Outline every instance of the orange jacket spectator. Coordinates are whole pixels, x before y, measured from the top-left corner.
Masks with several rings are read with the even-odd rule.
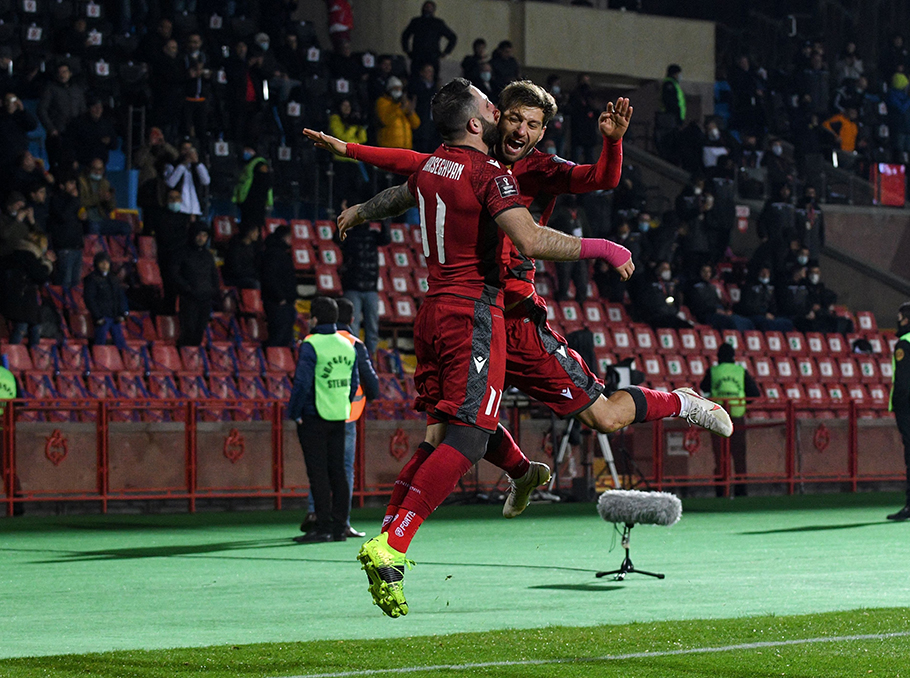
[[[375,110],[379,125],[377,136],[377,142],[379,146],[389,148],[398,148],[413,149],[413,130],[420,126],[420,118],[413,110],[413,103],[404,96],[402,81],[393,76],[388,79],[386,86],[387,93],[376,100]]]
[[[841,150],[848,152],[853,152],[856,146],[856,142],[859,130],[856,120],[857,114],[855,109],[849,108],[846,111],[838,113],[827,120],[823,122],[823,127],[834,134],[840,143]]]

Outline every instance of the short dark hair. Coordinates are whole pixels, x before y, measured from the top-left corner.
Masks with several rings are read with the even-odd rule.
[[[717,355],[719,362],[724,363],[734,362],[735,354],[735,349],[729,342],[722,342],[718,348]]]
[[[345,325],[350,325],[353,319],[354,305],[352,301],[344,297],[341,297],[336,300],[338,311],[337,323]]]
[[[899,307],[898,311],[905,319],[910,319],[910,301],[904,303]]]
[[[338,318],[338,306],[335,300],[331,298],[323,296],[317,296],[312,300],[310,313],[311,317],[315,318],[318,324],[336,323]]]
[[[543,88],[528,80],[520,80],[509,83],[502,91],[499,97],[499,108],[502,113],[516,107],[539,108],[543,113],[543,125],[547,125],[557,112],[557,105],[554,97]]]
[[[458,138],[463,134],[470,119],[478,115],[477,104],[471,89],[472,85],[469,81],[463,78],[455,78],[442,87],[434,96],[431,103],[433,117],[438,132],[444,142],[450,142]]]

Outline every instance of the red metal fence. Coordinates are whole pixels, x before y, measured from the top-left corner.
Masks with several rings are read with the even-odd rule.
[[[281,400],[85,400],[10,400],[3,415],[2,498],[7,515],[13,515],[15,504],[43,501],[98,501],[105,513],[111,501],[176,499],[187,501],[188,510],[195,511],[197,500],[217,498],[270,498],[279,510],[284,499],[305,497],[309,488],[293,422],[285,420]],[[614,438],[614,450],[621,474],[655,489],[713,485],[730,494],[735,484],[776,483],[792,494],[802,483],[841,483],[856,491],[860,483],[903,480],[904,474],[902,451],[895,427],[883,403],[863,403],[861,410],[853,401],[761,401],[749,405],[747,472],[736,475],[731,464],[730,443],[673,419],[632,426],[621,441]],[[388,495],[397,472],[422,437],[421,421],[378,421],[359,419],[354,498],[362,506],[365,497]],[[516,409],[509,411],[513,433],[530,457],[547,461],[553,445],[546,443],[549,420],[532,419]],[[503,476],[478,474],[474,479],[483,489],[503,483]],[[594,471],[604,468],[598,459]]]

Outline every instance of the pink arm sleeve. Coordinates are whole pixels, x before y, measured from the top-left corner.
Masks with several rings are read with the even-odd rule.
[[[601,259],[607,262],[611,267],[616,268],[628,262],[631,258],[631,253],[627,248],[605,239],[589,238],[581,238],[580,259]]]
[[[570,177],[570,192],[575,193],[585,193],[597,190],[612,190],[618,186],[622,169],[622,140],[614,141],[604,137],[603,150],[596,164],[590,165],[579,165],[573,168]]]
[[[346,156],[373,165],[383,170],[403,175],[409,175],[418,170],[430,155],[424,154],[405,149],[395,148],[384,148],[358,144],[348,143]]]

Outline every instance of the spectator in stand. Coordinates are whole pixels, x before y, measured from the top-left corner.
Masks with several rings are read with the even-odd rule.
[[[179,313],[180,335],[178,342],[179,346],[199,346],[202,342],[213,308],[213,303],[220,294],[219,276],[214,258],[208,247],[210,232],[209,227],[204,221],[196,221],[191,230],[191,238],[187,246],[179,255],[173,269],[174,280],[179,294]]]
[[[815,324],[815,315],[811,311],[808,298],[808,291],[805,286],[806,272],[806,266],[794,265],[789,272],[788,279],[777,287],[779,314],[791,320],[796,329],[802,332],[817,331]]]
[[[163,177],[166,165],[175,163],[179,157],[179,152],[176,148],[166,141],[163,134],[159,128],[151,127],[149,134],[148,144],[142,147],[137,151],[135,163],[139,169],[137,199],[138,206],[143,209],[144,221],[150,221],[150,217],[160,208],[166,206],[166,197],[167,189]],[[154,224],[148,223],[144,225],[149,233],[154,232]]]
[[[360,202],[366,179],[362,164],[356,159],[332,155],[332,161],[335,174],[334,183],[334,213],[339,214],[349,206]],[[367,132],[360,120],[359,112],[355,110],[349,97],[340,101],[336,112],[329,117],[329,134],[347,143],[365,144],[367,140]]]
[[[699,323],[709,325],[718,330],[731,329],[742,331],[753,330],[755,326],[749,319],[734,313],[726,307],[715,283],[713,267],[709,264],[703,264],[700,269],[698,278],[691,281],[685,293],[686,304]]]
[[[557,110],[553,117],[547,125],[543,140],[544,142],[552,141],[555,147],[554,153],[560,156],[564,154],[565,135],[566,131],[565,115],[562,111],[568,107],[568,95],[563,90],[561,79],[557,74],[551,74],[547,77],[546,84],[546,89],[554,98],[557,104]]]
[[[818,260],[825,245],[825,224],[824,215],[820,205],[818,204],[815,186],[806,185],[803,197],[795,211],[795,219],[796,235],[801,245],[807,249],[808,258]]]
[[[163,131],[165,138],[174,139],[178,137],[183,118],[183,109],[186,98],[186,69],[183,62],[179,57],[179,48],[176,40],[168,39],[157,54],[150,59],[150,84],[152,95],[152,108],[151,117],[152,123]]]
[[[426,64],[419,69],[418,77],[410,80],[408,86],[408,95],[414,102],[414,111],[422,123],[413,131],[413,146],[414,150],[425,153],[433,153],[440,144],[441,139],[436,131],[436,127],[431,118],[431,103],[437,89],[436,84],[436,75],[431,64]]]
[[[225,254],[222,275],[225,285],[246,289],[261,289],[260,272],[262,266],[260,240],[261,227],[255,226],[248,226],[245,222],[241,222],[240,230],[231,238]]]
[[[42,181],[39,183],[34,184],[27,189],[27,209],[31,209],[34,222],[34,228],[38,233],[48,234],[47,225],[49,214],[49,206],[47,198],[47,187],[46,182]]]
[[[765,127],[765,119],[763,106],[764,92],[764,85],[759,73],[753,69],[749,57],[741,54],[736,61],[729,78],[732,99],[730,128],[744,135],[753,135],[760,138],[764,135]]]
[[[885,82],[890,81],[895,73],[908,73],[908,67],[910,67],[910,54],[904,44],[904,39],[902,35],[898,33],[893,33],[890,38],[890,42],[880,53],[880,72],[881,76]]]
[[[824,121],[821,125],[835,136],[836,143],[836,147],[847,153],[855,152],[857,139],[859,134],[858,113],[857,109],[852,106],[848,106],[844,112],[839,112]]]
[[[651,273],[634,287],[633,301],[635,310],[640,314],[641,319],[649,324],[654,328],[691,328],[692,324],[686,319],[681,309],[682,305],[678,280],[674,278],[670,263],[666,261],[659,261]]]
[[[357,420],[362,416],[366,401],[372,401],[379,396],[379,381],[364,343],[352,334],[350,325],[353,313],[353,305],[348,299],[340,298],[335,300],[338,307],[337,332],[352,343],[356,351],[359,385],[351,405],[351,414],[345,424],[345,438],[344,467],[349,489],[349,509],[353,490],[357,435]],[[308,513],[301,526],[301,531],[310,532],[316,524],[315,504],[311,493],[308,500]],[[351,527],[349,520],[344,534],[348,538],[362,538],[366,534]]]
[[[391,57],[387,55],[383,55],[378,58],[376,67],[373,73],[369,75],[367,83],[367,93],[369,106],[371,111],[375,110],[375,104],[378,99],[386,94],[388,81],[392,74],[393,63]]]
[[[263,304],[267,320],[268,338],[267,346],[291,346],[293,339],[293,330],[296,317],[296,302],[297,296],[295,271],[291,246],[292,238],[290,227],[281,225],[265,239],[265,248],[262,258],[263,263],[260,275]]]
[[[767,242],[770,253],[771,262],[779,262],[783,260],[788,243],[796,238],[795,210],[792,203],[790,186],[782,183],[776,190],[773,196],[767,200],[759,216],[757,227],[757,233],[762,243]]]
[[[304,51],[300,49],[299,40],[297,35],[293,30],[289,30],[285,33],[284,42],[278,49],[278,60],[283,72],[290,78],[298,82],[302,81],[305,77],[307,68],[306,55]]]
[[[892,143],[892,148],[898,162],[906,163],[910,157],[910,94],[908,94],[908,85],[910,81],[905,73],[895,73],[891,78],[891,88],[888,93],[886,101],[888,110],[888,122]]]
[[[443,20],[435,16],[437,6],[435,1],[428,0],[422,4],[421,16],[412,18],[401,36],[401,45],[404,52],[411,60],[411,77],[416,78],[421,67],[425,64],[432,64],[435,74],[439,72],[441,58],[448,56],[454,49],[457,43],[457,36],[446,24]],[[442,39],[446,39],[446,45],[442,49],[441,44]]]
[[[660,112],[673,116],[676,126],[680,127],[685,121],[687,109],[685,95],[680,85],[682,68],[677,64],[670,64],[667,68],[666,75],[661,84]]]
[[[715,210],[715,199],[713,193],[705,192],[695,198],[694,207],[694,212],[684,220],[681,231],[682,240],[681,244],[687,277],[695,278],[703,264],[708,264],[712,265],[716,263],[711,257],[715,249],[713,245],[718,233],[724,230]]]
[[[627,165],[623,166],[620,182],[613,194],[613,201],[614,219],[618,216],[623,218],[636,219],[636,225],[633,230],[637,227],[637,215],[641,212],[646,212],[646,190],[644,186],[637,166]],[[650,218],[648,218],[645,230],[650,229]]]
[[[577,237],[590,237],[590,231],[586,213],[575,194],[568,193],[560,197],[548,223],[549,227],[561,232]],[[589,279],[589,262],[585,260],[556,262],[557,282],[556,301],[565,301],[569,299],[570,284],[575,283],[575,301],[581,304],[587,299],[587,287]]]
[[[734,308],[735,312],[751,320],[756,329],[763,331],[792,331],[794,327],[792,322],[786,318],[777,317],[777,305],[774,286],[771,282],[771,267],[762,265],[742,290],[740,302]]]
[[[796,169],[791,159],[786,155],[782,141],[778,138],[770,139],[769,153],[762,154],[760,165],[766,167],[768,171],[767,178],[768,183],[772,186],[779,186],[783,184],[792,186],[796,178]]]
[[[602,145],[601,137],[597,125],[600,113],[600,109],[596,104],[593,98],[593,93],[590,83],[590,76],[586,73],[581,73],[578,77],[576,88],[571,92],[569,99],[569,111],[573,159],[577,162],[583,164],[593,164]]]
[[[387,93],[376,100],[375,111],[378,124],[377,142],[379,146],[389,148],[398,148],[413,149],[413,131],[420,126],[421,120],[414,111],[414,102],[404,96],[403,82],[397,77],[391,76],[387,82]]]
[[[520,66],[514,56],[514,48],[512,43],[508,40],[504,40],[499,43],[490,60],[490,64],[492,69],[492,86],[498,97],[499,93],[511,82],[521,79]]]
[[[464,57],[461,63],[462,77],[471,81],[474,85],[479,87],[480,77],[480,66],[489,61],[489,57],[487,53],[487,44],[484,38],[476,38],[472,44],[472,53]]]
[[[85,304],[92,317],[95,328],[93,339],[94,345],[106,345],[109,334],[116,348],[122,349],[126,348],[126,341],[123,333],[122,324],[128,311],[125,292],[116,276],[111,274],[111,258],[106,252],[98,252],[94,257],[94,270],[85,278],[83,292]]]
[[[629,220],[624,217],[616,227],[614,235],[610,239],[630,250],[635,270],[632,277],[637,279],[645,269],[645,262],[647,258],[646,243],[641,232],[632,230]],[[593,279],[598,288],[601,297],[606,298],[615,303],[624,303],[629,282],[623,281],[613,268],[602,261],[595,261]]]
[[[45,169],[43,161],[33,155],[29,151],[25,151],[18,159],[18,163],[13,172],[10,182],[13,189],[20,192],[24,192],[34,185],[41,184],[51,185],[54,179],[53,175]]]
[[[56,66],[56,79],[45,88],[37,109],[38,116],[47,133],[46,146],[51,166],[55,169],[58,164],[69,164],[72,158],[64,141],[64,136],[70,123],[86,111],[85,94],[84,88],[72,80],[72,73],[68,64],[64,62]]]
[[[817,51],[813,51],[808,68],[798,75],[797,82],[797,92],[807,99],[808,110],[822,118],[826,117],[828,110],[828,100],[830,88],[830,76],[822,54]]]
[[[164,17],[159,20],[154,32],[150,32],[146,33],[139,45],[136,56],[142,61],[149,63],[154,61],[159,57],[167,42],[173,38],[173,24],[171,19]]]
[[[351,41],[351,33],[354,24],[353,17],[353,12],[348,0],[326,0],[328,15],[328,32],[332,45],[333,51],[339,51],[342,44]]]
[[[260,61],[250,56],[247,43],[241,39],[235,43],[233,52],[227,60],[225,66],[227,79],[226,96],[226,106],[231,123],[230,138],[236,140],[243,139],[259,127],[258,121],[261,116],[263,97],[261,78],[257,74],[259,68],[255,65]]]
[[[37,346],[41,336],[39,288],[48,281],[53,270],[54,253],[47,248],[48,240],[46,236],[35,232],[30,232],[24,237],[12,243],[11,251],[0,259],[0,271],[2,271],[2,302],[0,306],[3,315],[12,325],[9,337],[9,344],[19,344],[27,334],[29,346]]]
[[[811,311],[814,315],[816,331],[827,332],[837,332],[845,335],[854,332],[852,319],[836,315],[837,293],[827,288],[821,278],[821,270],[817,260],[810,260],[808,265],[807,274],[804,284],[808,292],[808,301]]]
[[[700,385],[700,390],[719,403],[728,410],[733,421],[733,433],[730,438],[731,475],[735,477],[746,474],[746,433],[745,418],[747,398],[757,398],[761,396],[760,390],[754,380],[745,368],[735,363],[735,350],[731,344],[724,342],[718,348],[717,355],[718,363],[707,371]],[[715,478],[721,481],[721,445],[713,443],[715,463]],[[744,496],[746,492],[746,484],[736,483],[733,488],[735,496]],[[717,488],[717,496],[723,496],[724,489],[720,484]]]
[[[195,182],[198,181],[201,186],[209,186],[211,182],[209,173],[205,165],[200,162],[197,150],[192,142],[188,140],[182,143],[180,149],[180,163],[175,166],[168,163],[165,167],[164,179],[169,188],[181,187],[181,210],[185,213],[198,216],[202,216],[202,209],[201,202],[198,196]]]
[[[4,96],[4,105],[0,115],[0,176],[7,177],[14,163],[28,150],[29,144],[27,134],[37,128],[38,120],[26,109],[17,95],[8,91]]]
[[[703,168],[708,169],[715,167],[718,164],[720,157],[732,155],[738,146],[736,140],[728,132],[721,130],[717,120],[713,118],[707,121],[705,125],[704,136],[702,143],[701,159]]]
[[[244,145],[241,158],[245,164],[233,193],[232,201],[239,206],[241,223],[246,227],[264,229],[267,214],[273,209],[274,201],[272,183],[272,173],[267,160],[257,152],[256,146],[252,141]]]
[[[48,232],[53,249],[57,256],[55,283],[67,290],[80,284],[82,269],[82,252],[84,245],[83,227],[79,217],[81,206],[76,177],[64,176],[59,184],[59,188],[49,200]]]
[[[489,62],[484,62],[478,66],[477,81],[474,85],[491,101],[496,100],[498,93],[495,89],[492,82],[493,78],[493,69]]]
[[[845,47],[835,66],[834,75],[835,83],[837,87],[856,82],[864,73],[864,69],[863,62],[857,51],[855,42],[849,41]]]
[[[379,337],[379,324],[377,284],[379,273],[378,248],[391,243],[390,222],[386,220],[380,223],[371,223],[366,227],[351,229],[341,244],[343,261],[340,272],[344,297],[352,302],[354,309],[351,325],[353,335],[360,337],[360,329],[362,324],[365,331],[365,343],[370,355],[375,355]]]
[[[166,315],[173,315],[175,312],[178,289],[175,268],[189,241],[189,232],[191,221],[196,218],[181,211],[181,192],[176,189],[169,189],[166,195],[164,207],[156,207],[150,210],[148,218],[154,215],[154,233],[156,244],[157,261],[163,282],[162,312]]]
[[[8,256],[12,253],[19,242],[25,239],[34,232],[34,218],[32,212],[27,209],[25,197],[17,191],[12,191],[7,196],[4,210],[0,218],[0,258]]]
[[[364,70],[361,59],[352,52],[351,42],[342,42],[337,51],[332,52],[329,56],[329,64],[328,62],[329,73],[332,80],[344,79],[348,81],[350,89],[353,93],[357,86],[358,82],[368,76]]]
[[[113,124],[109,118],[104,115],[104,105],[100,97],[90,96],[88,100],[88,110],[70,123],[67,130],[67,138],[74,150],[76,161],[83,167],[91,163],[92,158],[99,158],[107,165],[109,153],[116,145],[117,134]]]
[[[111,214],[116,208],[116,204],[114,190],[105,175],[106,169],[103,161],[99,158],[95,158],[90,163],[79,175],[79,192],[82,206],[85,210],[85,218],[88,223],[87,232],[91,234],[110,235],[130,235],[132,231],[129,223],[111,218]]]
[[[211,78],[212,72],[208,55],[202,50],[203,42],[201,34],[192,31],[187,37],[185,48],[186,52],[182,60],[182,65],[185,73],[183,130],[186,135],[195,137],[206,147],[208,138],[208,119],[212,94]]]

